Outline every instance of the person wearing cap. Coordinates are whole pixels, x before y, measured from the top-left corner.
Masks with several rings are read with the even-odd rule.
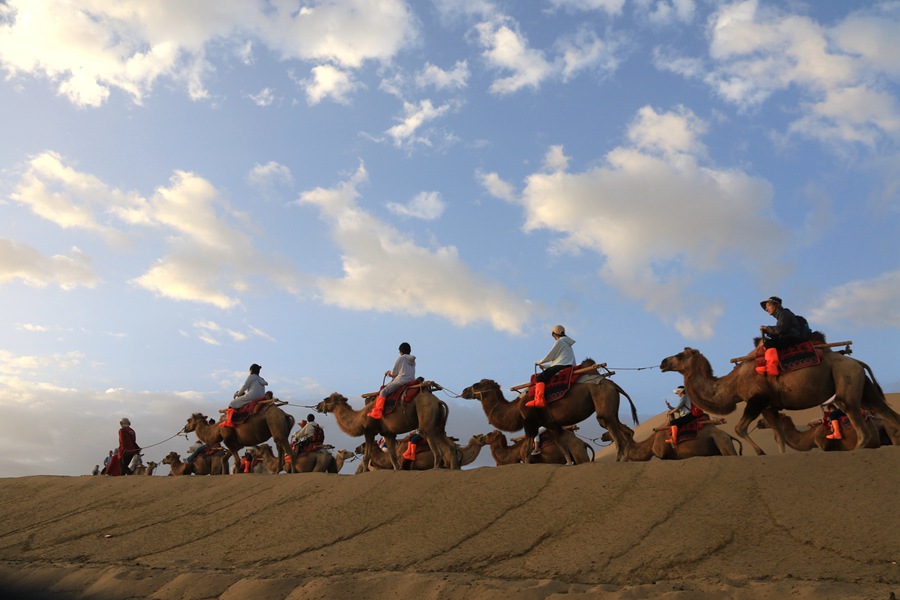
[[[222,425],[228,427],[234,427],[232,420],[234,411],[256,400],[263,399],[266,395],[265,387],[269,384],[260,376],[261,366],[254,363],[249,368],[249,374],[242,387],[234,393],[233,398],[226,411],[226,418]]]
[[[554,343],[549,352],[543,359],[536,361],[535,365],[539,366],[544,370],[535,377],[534,398],[525,404],[529,407],[542,407],[546,406],[544,399],[545,386],[554,374],[565,368],[576,364],[576,359],[572,347],[575,341],[566,335],[563,325],[556,325],[551,329],[551,334],[554,339]]]
[[[411,347],[409,343],[403,341],[398,349],[400,355],[396,360],[392,369],[385,372],[385,377],[392,377],[391,381],[382,387],[377,396],[373,408],[367,415],[374,419],[381,419],[383,416],[383,411],[387,396],[398,389],[405,384],[415,380],[416,357],[411,354]]]
[[[781,298],[776,296],[770,296],[769,298],[760,302],[760,306],[777,320],[775,325],[761,325],[760,330],[764,338],[765,355],[766,367],[756,367],[759,374],[765,373],[772,376],[777,376],[779,372],[778,350],[790,347],[807,340],[808,336],[803,335],[805,330],[800,321],[793,312],[783,306]]]
[[[129,465],[133,457],[137,455],[141,449],[136,442],[136,435],[128,418],[123,418],[120,420],[119,441],[117,452],[121,474],[126,475],[131,473]]]
[[[686,395],[684,385],[676,387],[673,391],[679,398],[679,402],[673,409],[666,400],[667,405],[670,409],[668,416],[668,420],[670,428],[670,439],[665,440],[675,448],[677,444],[677,436],[679,426],[684,425],[697,418],[694,407],[688,396]]]

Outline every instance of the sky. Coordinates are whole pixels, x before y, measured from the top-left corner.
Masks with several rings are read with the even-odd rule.
[[[658,371],[660,360],[689,346],[702,350],[720,377],[730,370],[729,358],[746,355],[761,325],[774,323],[758,303],[773,294],[834,341],[853,340],[854,356],[869,363],[886,392],[900,392],[900,11],[900,2],[641,0],[333,0],[287,1],[7,0],[0,4],[0,310],[0,403],[5,425],[0,444],[0,476],[87,474],[117,443],[118,420],[128,416],[149,461],[194,442],[174,436],[193,412],[214,414],[228,403],[253,363],[297,420],[335,390],[360,409],[362,394],[378,390],[403,341],[411,344],[419,375],[443,386],[450,411],[448,433],[462,440],[492,430],[478,404],[455,396],[485,377],[507,388],[526,382],[553,342],[549,329],[563,323],[578,357],[607,363],[644,418],[662,412],[681,376]],[[328,443],[352,449],[358,442],[340,433],[331,415],[321,415]],[[579,433],[591,439],[603,431],[590,419]]]

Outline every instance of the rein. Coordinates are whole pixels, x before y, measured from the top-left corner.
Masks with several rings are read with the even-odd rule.
[[[189,441],[188,435],[182,430],[180,430],[170,437],[165,439],[160,442],[155,443],[148,446],[141,447],[140,450],[145,450],[145,449],[154,447],[162,444],[180,435],[184,435],[185,439]]]

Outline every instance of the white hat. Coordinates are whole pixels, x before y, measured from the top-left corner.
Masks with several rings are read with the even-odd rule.
[[[685,387],[682,385],[683,386],[679,386],[673,390],[673,393],[677,393],[676,394],[685,392]]]
[[[565,329],[563,325],[560,324],[556,325],[552,328],[551,333],[553,333],[561,336],[566,334],[565,333]]]

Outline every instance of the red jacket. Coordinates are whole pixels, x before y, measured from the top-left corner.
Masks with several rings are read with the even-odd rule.
[[[133,429],[128,426],[123,426],[119,431],[119,440],[118,455],[120,459],[124,459],[127,456],[131,456],[137,453],[141,449],[136,443],[136,435]]]

